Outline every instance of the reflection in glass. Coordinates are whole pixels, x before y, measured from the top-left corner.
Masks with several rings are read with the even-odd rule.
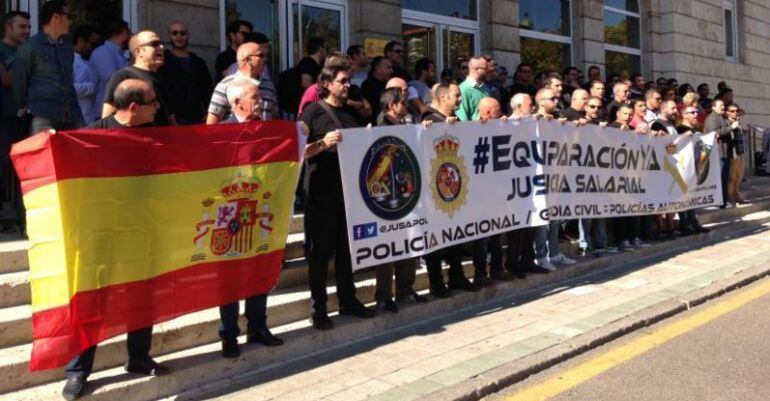
[[[631,12],[638,13],[639,11],[639,5],[638,0],[605,0],[605,6],[611,7],[624,10]]]
[[[639,18],[631,17],[626,15],[605,10],[604,14],[605,36],[605,42],[616,45],[628,47],[639,48],[640,44],[639,36],[640,32],[639,23]]]
[[[607,77],[611,77],[613,75],[618,75],[619,77],[628,78],[632,75],[641,72],[641,63],[640,56],[610,51],[605,52],[606,71]]]
[[[332,52],[341,51],[341,15],[340,11],[304,5],[302,7],[302,19],[301,24],[299,21],[298,8],[295,3],[292,8],[292,12],[294,21],[294,33],[293,54],[295,64],[305,55],[305,44],[310,37],[319,37],[326,40],[325,44],[328,52]],[[301,37],[303,42],[300,46],[300,26],[302,30]]]
[[[531,30],[559,35],[566,36],[571,36],[570,17],[570,0],[521,0],[519,6],[519,26],[523,29]]]
[[[728,57],[735,57],[734,44],[733,18],[733,11],[729,9],[725,9],[724,12],[725,41],[725,55]]]
[[[566,67],[571,65],[571,50],[569,44],[521,37],[521,60],[532,64],[536,72],[551,71],[556,71],[560,72]]]
[[[402,0],[402,7],[406,9],[419,11],[457,18],[477,20],[477,0]]]
[[[123,20],[123,4],[122,0],[71,0],[66,3],[69,7],[70,17],[72,21],[72,27],[83,25],[89,25],[95,28],[104,40],[108,32],[108,25],[110,21],[119,20]],[[43,1],[39,1],[39,6],[42,7]]]
[[[461,60],[469,60],[475,53],[474,34],[449,30],[446,29],[443,31],[444,41],[443,55],[444,59],[444,67],[451,66],[451,68],[456,70]]]
[[[264,33],[271,41],[271,59],[269,65],[271,71],[279,71],[280,49],[279,43],[278,6],[275,0],[226,0],[225,5],[226,25],[235,20],[245,20],[251,22],[254,26],[254,31]]]
[[[406,64],[410,74],[413,76],[415,75],[413,69],[417,60],[424,57],[429,58],[435,62],[436,52],[436,32],[434,27],[428,27],[406,24],[402,24],[402,38],[404,49],[406,53]]]

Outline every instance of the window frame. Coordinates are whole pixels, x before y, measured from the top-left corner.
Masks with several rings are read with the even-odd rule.
[[[31,33],[33,35],[38,33],[39,21],[39,6],[46,0],[20,0],[15,3],[15,8],[13,3],[11,9],[27,12],[30,14]],[[134,30],[139,26],[138,17],[138,0],[122,0],[122,18],[128,23],[132,30]]]
[[[723,0],[722,5],[722,12],[724,40],[724,55],[726,61],[733,62],[738,62],[739,58],[738,37],[738,27],[737,4],[737,0]],[[727,48],[728,44],[727,37],[727,30],[725,16],[725,11],[730,11],[732,18],[732,46],[733,52],[732,56],[727,54]]]
[[[639,71],[643,71],[642,49],[644,44],[643,43],[642,27],[643,25],[640,0],[636,0],[639,12],[635,12],[622,9],[604,4],[603,9],[605,13],[608,11],[626,16],[627,17],[637,18],[639,22],[638,27],[639,47],[637,48],[612,44],[607,43],[605,38],[604,46],[605,60],[605,73],[607,68],[606,59],[606,54],[608,51],[630,55],[639,57]]]
[[[520,38],[525,38],[546,41],[556,42],[569,45],[570,57],[570,65],[566,67],[574,66],[575,55],[573,39],[574,39],[574,9],[573,11],[574,4],[574,0],[567,0],[570,2],[569,9],[569,17],[570,35],[568,36],[554,34],[527,29],[519,27],[519,34]],[[522,22],[518,20],[518,15],[517,18],[517,23]]]
[[[434,29],[436,33],[436,53],[432,58],[436,66],[437,73],[441,71],[445,68],[454,68],[451,65],[447,66],[444,57],[445,43],[447,39],[444,33],[444,30],[474,35],[474,48],[476,53],[480,53],[480,22],[477,20],[471,20],[446,16],[408,9],[402,7],[402,12],[401,25],[406,24],[425,27]],[[479,6],[478,1],[476,1],[477,8]]]
[[[401,2],[402,14],[402,21],[405,14],[411,14],[417,16],[421,16],[430,18],[437,21],[439,20],[446,21],[450,20],[455,21],[454,24],[461,25],[460,21],[470,22],[472,25],[476,25],[476,28],[467,28],[470,29],[478,29],[479,24],[480,20],[480,7],[479,0],[470,0],[475,3],[476,13],[476,19],[468,19],[448,16],[440,14],[436,14],[424,11],[416,10],[411,9],[403,7],[403,2]]]

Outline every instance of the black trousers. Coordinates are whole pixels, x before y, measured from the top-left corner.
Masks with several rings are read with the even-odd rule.
[[[327,189],[328,193],[314,192],[311,184],[311,192],[306,212],[309,224],[310,246],[308,277],[312,300],[312,309],[314,313],[327,313],[327,298],[326,285],[328,273],[328,264],[333,254],[335,260],[335,279],[340,308],[353,305],[358,302],[355,297],[355,288],[348,242],[347,227],[343,201],[341,191],[337,194],[334,189]]]
[[[459,244],[430,253],[424,256],[426,262],[429,279],[429,284],[431,288],[439,288],[444,287],[444,281],[442,273],[442,260],[445,260],[449,265],[449,284],[464,282],[465,278],[461,260],[461,250]]]
[[[128,333],[127,338],[128,364],[133,364],[143,362],[151,358],[149,354],[151,346],[153,328],[152,326]],[[85,378],[89,376],[92,371],[95,354],[97,346],[92,346],[79,355],[72,359],[66,366],[66,373],[67,377],[71,377],[75,376]]]
[[[497,273],[503,270],[501,234],[476,240],[472,242],[472,249],[474,269],[475,271],[474,276],[477,278],[487,277],[487,254],[491,254],[490,267],[489,273]]]
[[[510,231],[506,233],[508,243],[507,254],[505,265],[506,270],[512,273],[524,272],[529,267],[534,266],[536,257],[534,249],[535,232],[536,228],[529,227]]]

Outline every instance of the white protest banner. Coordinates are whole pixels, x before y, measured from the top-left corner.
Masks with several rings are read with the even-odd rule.
[[[344,140],[338,147],[353,268],[357,269],[421,255],[446,247],[524,227],[543,225],[550,219],[596,218],[666,213],[721,204],[719,164],[714,135],[652,137],[593,125],[578,127],[553,121],[526,120],[520,121],[469,122],[453,124],[435,124],[427,128],[417,125],[407,125],[343,130]]]

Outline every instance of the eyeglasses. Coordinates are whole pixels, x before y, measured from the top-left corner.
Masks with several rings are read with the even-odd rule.
[[[266,59],[268,55],[264,54],[260,53],[261,54],[250,54],[243,58],[244,61],[248,60],[253,57],[256,57],[262,59]]]
[[[590,109],[597,109],[601,106],[597,105],[593,105],[589,104],[586,106]]]
[[[150,46],[148,47],[158,48],[163,46],[163,44],[161,40],[154,40],[143,44],[141,44],[137,47],[141,47]]]
[[[172,36],[182,35],[180,36],[187,36],[188,32],[185,30],[174,30],[170,31],[170,33]]]
[[[697,114],[697,111],[692,110],[690,111],[684,111],[683,114]]]

